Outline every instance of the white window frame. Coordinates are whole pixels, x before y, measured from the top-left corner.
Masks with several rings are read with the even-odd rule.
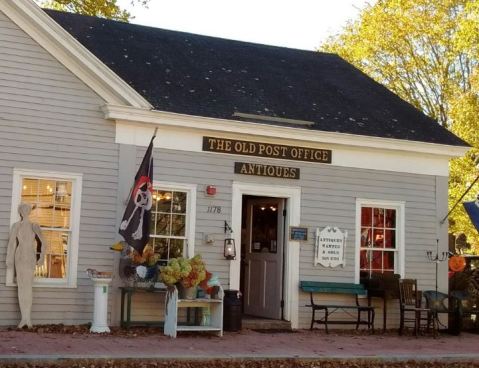
[[[153,181],[153,189],[156,190],[182,191],[187,193],[187,202],[185,231],[186,239],[186,253],[184,256],[191,258],[194,256],[195,240],[196,207],[197,184],[192,184],[178,183],[158,181]]]
[[[396,221],[397,237],[396,241],[397,255],[397,269],[395,268],[394,272],[399,274],[402,279],[405,274],[405,201],[394,201],[371,199],[356,198],[356,216],[355,265],[355,283],[360,283],[360,259],[361,237],[361,211],[362,207],[376,207],[396,210]]]
[[[22,185],[23,178],[28,178],[54,180],[67,180],[72,182],[72,199],[70,212],[71,214],[71,237],[68,252],[68,265],[66,279],[51,279],[35,278],[32,286],[40,287],[77,288],[77,282],[78,257],[79,249],[79,236],[81,208],[82,182],[82,174],[61,172],[20,169],[14,168],[13,173],[12,202],[10,220],[10,226],[21,219],[18,212],[18,207],[21,201]],[[8,268],[6,276],[6,286],[16,286],[14,279],[14,272],[13,268]]]

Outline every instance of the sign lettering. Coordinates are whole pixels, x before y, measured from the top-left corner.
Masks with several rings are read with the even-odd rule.
[[[235,162],[234,172],[238,174],[260,176],[274,177],[278,178],[293,179],[300,179],[300,169],[298,168],[269,165],[255,163]]]
[[[314,260],[314,265],[320,264],[326,267],[335,267],[339,265],[345,266],[344,251],[347,236],[347,232],[342,232],[336,227],[331,227],[327,226],[321,232],[317,228],[316,235],[315,253]]]
[[[332,151],[330,150],[291,146],[268,143],[254,142],[237,140],[225,138],[209,137],[205,136],[203,139],[203,151],[224,153],[263,157],[321,163],[331,163],[332,157]]]

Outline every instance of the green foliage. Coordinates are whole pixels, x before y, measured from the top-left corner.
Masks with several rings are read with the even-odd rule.
[[[127,22],[134,17],[129,12],[123,9],[117,4],[117,0],[48,0],[44,1],[36,0],[43,7],[58,10],[81,14],[106,18],[116,20]],[[131,5],[136,5],[147,6],[150,0],[131,0]]]
[[[478,73],[479,47],[479,0],[378,0],[375,5],[368,5],[362,12],[358,21],[349,23],[340,34],[329,38],[320,48],[325,51],[336,53],[384,85],[410,103],[444,125],[474,147],[465,157],[451,161],[449,207],[456,202],[479,173],[473,162],[479,153],[479,105],[478,101],[479,83],[475,82]],[[451,231],[457,233],[464,232],[469,240],[479,252],[479,235],[467,217],[463,209],[458,207],[450,217]],[[466,199],[474,198],[479,188],[478,184]]]

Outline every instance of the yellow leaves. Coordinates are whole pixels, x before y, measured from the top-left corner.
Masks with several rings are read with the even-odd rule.
[[[127,11],[119,7],[116,0],[45,0],[47,1],[35,0],[43,7],[58,10],[82,14],[100,17],[122,21],[128,22],[128,20],[132,18],[131,14]],[[132,4],[138,4],[142,6],[147,6],[149,0],[131,0]]]
[[[469,59],[465,59],[458,53],[455,41],[459,31],[458,24],[468,16],[465,9],[472,7],[467,0],[384,0],[364,9],[358,21],[348,24],[341,34],[330,38],[321,46],[322,50],[336,53],[362,70],[415,106],[420,108],[427,114],[444,124],[448,122],[449,97],[456,91],[456,86],[462,86],[469,77],[468,73]],[[471,0],[476,4],[479,0]]]
[[[339,35],[330,38],[321,46],[322,50],[336,53],[387,87],[407,101],[452,130],[456,134],[475,147],[465,157],[451,162],[449,207],[452,207],[479,173],[479,169],[474,166],[474,161],[479,155],[479,74],[478,70],[479,52],[479,0],[379,0],[375,5],[366,7],[361,14],[359,20],[348,24]],[[451,215],[451,231],[456,233],[465,232],[470,242],[476,245],[479,252],[479,236],[462,208],[458,208]],[[479,185],[471,191],[467,199],[473,199],[479,190]]]

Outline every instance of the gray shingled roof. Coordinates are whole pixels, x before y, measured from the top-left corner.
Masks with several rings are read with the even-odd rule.
[[[237,113],[270,117],[273,121],[267,122],[260,118],[257,122],[288,125],[287,121],[274,121],[275,117],[312,122],[311,125],[291,125],[297,128],[461,146],[468,146],[462,140],[336,55],[249,43],[166,30],[50,10],[45,10],[49,15],[154,106],[158,110],[207,117],[235,120],[243,120]]]

